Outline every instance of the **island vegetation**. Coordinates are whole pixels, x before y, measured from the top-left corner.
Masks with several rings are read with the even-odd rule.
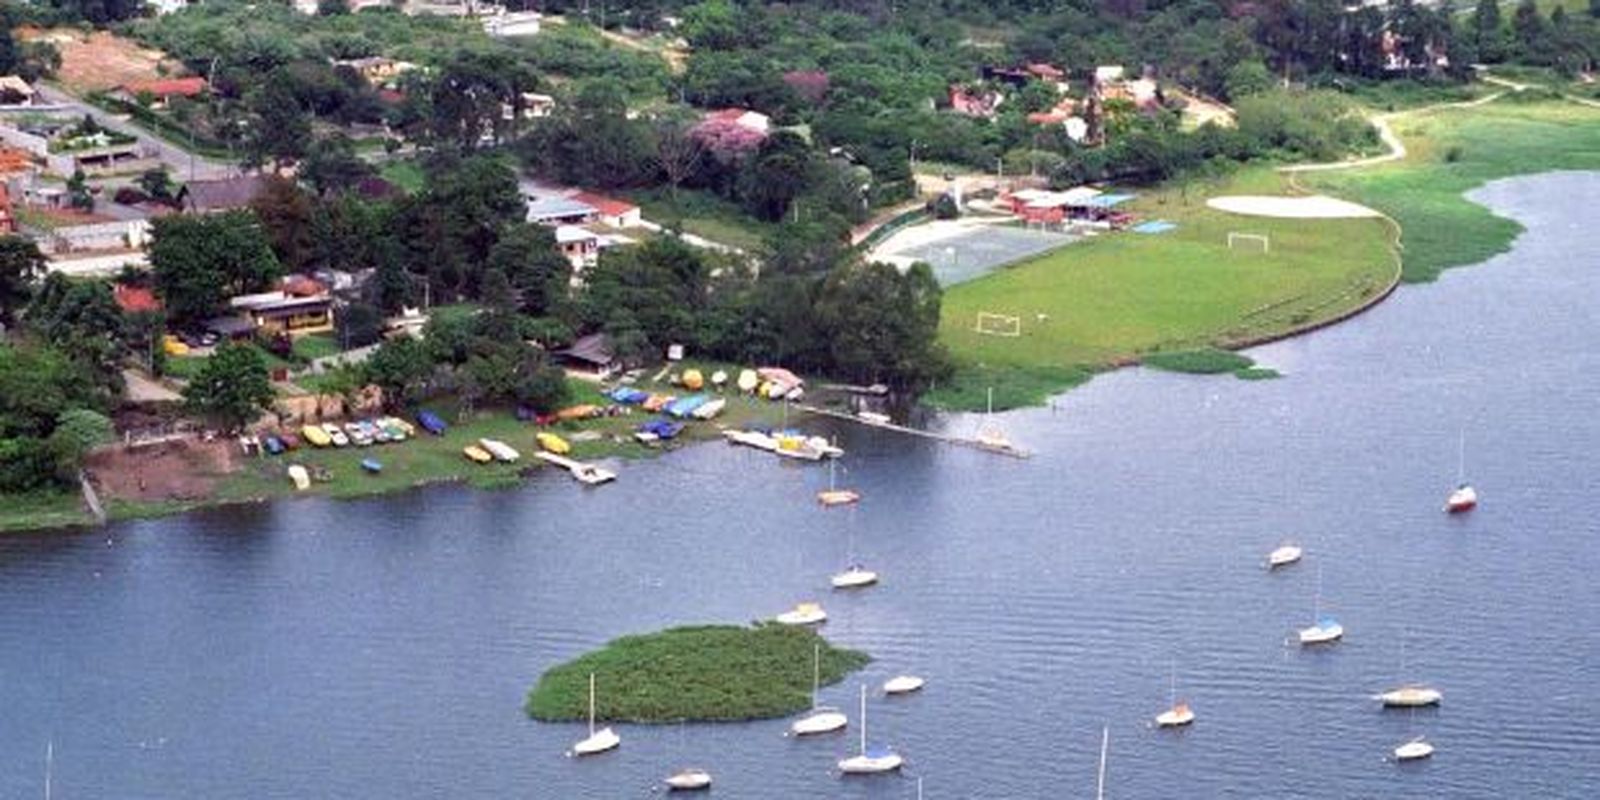
[[[651,634],[621,637],[598,650],[547,670],[528,694],[525,711],[540,721],[574,721],[588,718],[588,675],[594,674],[598,685],[596,715],[600,720],[651,723],[690,721],[737,721],[778,717],[804,710],[811,705],[814,648],[820,648],[820,682],[831,686],[871,661],[863,652],[835,647],[809,628],[760,622],[750,627],[723,625],[679,627]]]

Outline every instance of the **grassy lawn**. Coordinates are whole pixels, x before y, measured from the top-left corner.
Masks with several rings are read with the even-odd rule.
[[[684,231],[712,241],[750,251],[761,249],[766,238],[776,229],[775,225],[750,217],[738,205],[706,192],[689,190],[679,190],[675,199],[666,189],[631,191],[626,197],[639,205],[645,218],[666,227],[677,225]]]
[[[295,338],[292,343],[292,351],[296,357],[308,361],[315,359],[336,355],[342,351],[337,340],[333,334],[313,334]]]
[[[186,380],[193,378],[209,356],[185,355],[187,356],[169,356],[166,360],[163,375],[170,377]],[[261,348],[257,347],[269,370],[280,368],[293,368],[295,365]]]
[[[92,524],[93,520],[84,509],[81,495],[75,490],[62,490],[0,495],[0,532],[30,530]]]
[[[425,185],[426,177],[421,167],[416,161],[408,160],[392,160],[385,163],[380,170],[380,176],[385,180],[401,188],[412,195],[422,191]]]
[[[1390,215],[1404,228],[1404,279],[1409,282],[1432,281],[1446,268],[1477,263],[1506,250],[1522,227],[1466,199],[1463,194],[1493,179],[1552,170],[1600,168],[1600,110],[1554,100],[1528,102],[1510,96],[1484,106],[1403,115],[1391,121],[1392,128],[1407,143],[1408,157],[1400,162],[1367,169],[1301,175],[1302,185],[1369,205]]]
[[[1218,182],[1148,191],[1132,207],[1142,218],[1175,221],[1177,230],[1155,236],[1124,232],[1077,243],[948,289],[945,295],[940,335],[958,363],[956,381],[936,388],[929,401],[946,408],[982,408],[985,385],[995,386],[998,408],[1037,403],[1049,394],[1083,381],[1094,371],[1131,362],[1153,352],[1231,346],[1300,328],[1344,313],[1382,291],[1393,278],[1396,266],[1390,225],[1377,219],[1303,221],[1236,216],[1205,207],[1204,197],[1229,194],[1287,194],[1288,186],[1277,174],[1259,167]],[[1020,337],[987,336],[973,330],[979,310],[1021,317]],[[1230,250],[1225,241],[1230,231],[1268,234],[1271,240],[1271,255],[1248,249]]]
[[[810,708],[814,648],[820,646],[820,682],[831,685],[870,662],[868,655],[832,646],[811,629],[773,624],[746,627],[722,625],[672,628],[655,634],[621,637],[603,648],[546,671],[528,695],[525,708],[529,715],[544,722],[587,719],[589,675],[596,676],[596,717],[602,720],[665,723],[684,721],[735,721],[783,716]]]

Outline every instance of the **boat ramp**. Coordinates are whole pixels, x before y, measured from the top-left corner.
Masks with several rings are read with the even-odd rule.
[[[544,461],[568,470],[577,481],[589,485],[597,485],[614,480],[618,475],[614,472],[594,464],[577,461],[548,451],[538,451],[533,456]]]

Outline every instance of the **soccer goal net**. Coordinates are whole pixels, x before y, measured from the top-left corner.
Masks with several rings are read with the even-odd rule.
[[[1021,326],[1020,317],[988,312],[978,312],[975,331],[981,334],[1009,337],[1019,337],[1021,333]]]
[[[1241,232],[1228,232],[1227,237],[1227,242],[1229,249],[1236,249],[1242,243],[1248,247],[1258,249],[1263,253],[1270,253],[1270,240],[1267,235]]]

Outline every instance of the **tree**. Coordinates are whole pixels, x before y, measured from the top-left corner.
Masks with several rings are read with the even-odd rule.
[[[1263,63],[1258,60],[1244,60],[1234,65],[1227,73],[1226,82],[1227,97],[1232,100],[1271,89],[1274,84],[1273,78]]]
[[[174,201],[173,186],[167,170],[160,168],[144,171],[136,181],[137,186],[149,197],[154,200],[170,204]]]
[[[313,210],[311,200],[295,181],[275,175],[266,179],[250,205],[280,264],[290,271],[299,271],[307,265],[313,255],[312,224]]]
[[[1480,59],[1485,63],[1498,63],[1505,59],[1505,36],[1500,7],[1500,0],[1478,0],[1471,17],[1471,28]]]
[[[372,166],[360,159],[355,150],[353,141],[341,133],[311,143],[297,174],[310,184],[320,197],[332,192],[346,191],[354,188],[364,179],[374,174]]]
[[[86,212],[93,212],[95,205],[95,201],[87,180],[87,175],[79,168],[73,174],[66,183],[69,204],[74,208]]]
[[[740,179],[740,192],[748,209],[757,217],[771,221],[782,219],[788,213],[791,202],[806,191],[813,177],[814,163],[809,146],[796,134],[780,132],[767,139],[741,172]]]
[[[200,217],[175,215],[157,218],[152,225],[153,241],[149,250],[155,285],[174,323],[181,325],[194,324],[213,314],[232,296],[265,289],[283,272],[262,228],[251,211],[235,211]]]
[[[109,283],[104,281],[70,281],[57,272],[47,278],[29,309],[28,318],[30,325],[63,352],[91,370],[99,383],[113,389],[120,388],[120,358],[123,352],[124,317],[115,300]]]
[[[460,50],[451,55],[440,70],[431,90],[431,125],[434,138],[454,144],[461,151],[468,151],[487,143],[497,143],[520,123],[523,93],[536,88],[534,77],[520,62],[505,51]],[[505,109],[511,109],[510,120],[506,119]]]
[[[337,331],[341,346],[347,349],[368,346],[381,341],[385,323],[385,317],[380,309],[367,303],[351,303],[343,308],[336,317]]]
[[[57,418],[55,429],[46,442],[55,463],[55,474],[58,480],[65,482],[75,480],[84,456],[95,447],[110,443],[114,440],[114,429],[111,420],[104,415],[88,408],[76,408],[62,412]]]
[[[191,412],[206,418],[227,431],[237,430],[257,417],[270,406],[275,394],[270,384],[266,360],[255,347],[243,344],[227,343],[218,348],[214,354],[204,362],[183,393],[187,407]]]
[[[1512,22],[1512,28],[1519,57],[1522,61],[1533,64],[1546,65],[1554,63],[1555,55],[1552,51],[1550,32],[1547,22],[1541,15],[1535,0],[1521,0],[1515,10]]]
[[[33,240],[15,235],[0,235],[0,322],[8,326],[14,323],[17,313],[28,301],[32,295],[32,284],[46,274],[49,262]]]
[[[98,27],[138,17],[144,12],[144,0],[50,0],[49,5],[56,9],[69,18],[81,19]]]
[[[347,15],[351,12],[350,6],[348,0],[318,0],[316,8],[317,16],[327,17]]]
[[[670,193],[675,197],[679,186],[695,173],[702,160],[705,150],[700,138],[695,135],[687,121],[664,119],[657,123],[655,129],[656,161],[668,185]]]
[[[271,161],[280,166],[303,156],[311,139],[310,119],[295,94],[293,78],[284,70],[277,68],[245,95],[245,105],[252,116],[249,124],[246,142],[247,162],[261,166]]]
[[[895,266],[879,263],[846,262],[835,268],[824,283],[814,310],[829,345],[833,371],[844,377],[861,382],[882,382],[898,389],[920,390],[948,370],[948,358],[936,340],[942,293],[929,265],[918,262],[903,276]]]
[[[434,362],[423,342],[410,337],[401,337],[382,342],[365,363],[367,379],[382,389],[386,403],[393,407],[404,407],[422,398],[434,369]]]
[[[540,316],[554,313],[568,296],[572,275],[572,265],[557,249],[553,232],[547,227],[529,224],[511,225],[490,250],[486,266],[488,270],[504,276],[510,286],[520,298],[519,309],[526,314]]]

